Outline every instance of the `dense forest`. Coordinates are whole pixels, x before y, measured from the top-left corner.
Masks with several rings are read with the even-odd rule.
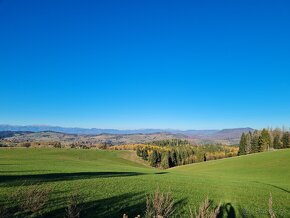
[[[238,155],[243,155],[247,154],[261,152],[276,149],[290,148],[290,132],[282,130],[278,128],[274,130],[270,129],[264,129],[260,131],[256,130],[252,132],[247,133],[243,133],[240,140],[239,149]]]
[[[123,145],[110,147],[110,149],[117,150],[135,150],[138,156],[145,160],[149,162],[151,166],[165,169],[181,165],[189,164],[194,163],[201,162],[209,160],[222,159],[222,158],[236,156],[238,152],[238,147],[233,146],[217,145],[205,145],[195,146],[186,140],[174,139],[169,140],[152,141],[151,143],[145,144]]]
[[[149,161],[150,165],[154,167],[159,167],[164,169],[182,165],[200,162],[209,160],[222,159],[222,158],[236,156],[237,154],[237,148],[228,146],[220,145],[206,145],[194,146],[186,140],[172,139],[174,140],[166,140],[156,141],[151,143],[146,146],[141,147],[139,146],[136,151],[138,156],[142,157],[145,160]]]

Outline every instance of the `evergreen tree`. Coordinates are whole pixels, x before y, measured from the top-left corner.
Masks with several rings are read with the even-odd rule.
[[[252,153],[251,152],[252,148],[251,147],[252,134],[250,131],[247,135],[246,133],[246,139],[245,150],[246,154]]]
[[[156,167],[158,165],[159,161],[158,158],[159,160],[158,156],[159,156],[157,151],[154,149],[151,154],[150,157],[150,165],[154,167]]]
[[[148,158],[148,153],[147,148],[146,148],[142,150],[142,158],[145,160],[149,159]]]
[[[183,148],[182,150],[182,165],[185,165],[186,164],[186,160],[185,162],[187,156],[186,153],[186,152]]]
[[[274,148],[276,149],[280,149],[282,146],[281,139],[280,141],[280,137],[278,134],[274,136],[273,145]]]
[[[204,153],[203,159],[206,163],[207,160],[206,153]]]
[[[283,148],[287,148],[290,147],[290,133],[288,132],[284,132],[282,138],[282,142]]]
[[[170,167],[169,160],[170,157],[169,152],[165,152],[162,154],[161,167],[165,169],[166,169]]]
[[[244,155],[246,154],[246,150],[244,149],[246,149],[247,141],[245,133],[243,133],[240,140],[239,149],[238,155]]]
[[[264,129],[261,132],[261,134],[259,138],[259,142],[258,151],[261,152],[266,151],[264,150],[269,150],[270,147],[272,147],[271,137],[268,130]]]
[[[258,131],[254,131],[253,135],[252,133],[251,144],[251,153],[255,153],[258,152],[259,142],[259,133]]]
[[[179,148],[177,151],[177,163],[178,165],[182,165],[182,154]]]
[[[177,166],[178,162],[177,164],[177,156],[175,148],[174,151],[173,149],[170,153],[171,163],[172,166],[171,167]]]

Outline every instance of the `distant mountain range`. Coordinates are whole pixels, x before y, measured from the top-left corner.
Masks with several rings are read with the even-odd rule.
[[[70,128],[54,126],[36,125],[21,126],[9,125],[0,125],[0,131],[2,131],[2,134],[9,135],[9,131],[16,132],[25,132],[25,136],[29,133],[48,132],[52,132],[68,134],[82,135],[86,136],[105,135],[111,135],[106,138],[112,137],[117,138],[115,137],[119,135],[120,140],[123,137],[132,139],[133,138],[137,140],[132,140],[136,143],[141,139],[143,134],[148,139],[148,135],[159,135],[158,139],[166,138],[167,139],[169,135],[171,139],[172,138],[183,138],[191,141],[197,143],[216,143],[233,144],[237,144],[243,132],[247,132],[255,130],[251,128],[240,128],[217,130],[187,130],[165,129],[144,129],[128,130],[108,129],[90,128],[92,129],[82,128]],[[138,140],[136,139],[138,134]]]
[[[224,134],[245,132],[252,131],[252,128],[236,128],[232,129],[214,130],[188,130],[166,129],[143,129],[127,130],[111,129],[89,128],[79,128],[61,127],[57,126],[37,125],[18,126],[16,125],[0,125],[0,131],[15,131],[38,132],[42,132],[49,131],[73,134],[95,135],[102,134],[143,134],[162,133],[183,134],[189,136],[194,136],[213,135],[219,133]]]

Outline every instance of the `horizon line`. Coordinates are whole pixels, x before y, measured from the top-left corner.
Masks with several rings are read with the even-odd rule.
[[[135,128],[110,128],[92,127],[88,127],[68,126],[55,125],[39,124],[29,124],[25,125],[11,124],[0,124],[0,126],[22,127],[43,127],[62,128],[75,129],[73,128],[80,129],[84,129],[91,130],[95,129],[106,130],[114,130],[125,131],[144,130],[166,130],[185,131],[216,131],[230,129],[257,129],[248,126],[246,127],[238,127],[218,128],[214,128],[194,129],[196,128],[189,129],[169,128],[153,128],[149,127]]]

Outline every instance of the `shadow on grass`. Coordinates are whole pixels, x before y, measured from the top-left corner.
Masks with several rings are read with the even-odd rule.
[[[218,218],[226,217],[231,218],[235,218],[237,217],[235,209],[232,205],[231,203],[225,203],[227,204],[223,204],[220,209],[220,214],[219,212]]]
[[[255,217],[250,211],[245,209],[241,207],[239,207],[237,211],[238,211],[239,215],[238,217],[247,218],[254,218],[258,216],[256,215]]]
[[[174,202],[174,207],[173,205],[174,211],[172,216],[177,218],[180,217],[180,218],[183,217],[189,216],[185,214],[187,213],[186,209],[186,205],[188,204],[188,199],[186,198],[184,198],[178,201]]]
[[[169,173],[167,172],[159,172],[155,173],[157,175],[161,175]]]
[[[263,184],[269,186],[276,188],[287,193],[290,193],[290,191],[278,186],[266,183],[260,182],[255,181],[255,183]]]
[[[222,217],[233,218],[241,217],[244,218],[253,218],[255,217],[250,211],[246,210],[243,208],[242,207],[234,208],[231,203],[226,203],[222,205],[220,209],[220,214],[219,212],[218,218],[224,218]]]
[[[81,209],[81,217],[122,217],[124,213],[130,216],[128,217],[134,217],[138,215],[142,215],[145,210],[146,205],[145,200],[145,194],[141,193],[128,193],[103,199],[92,201],[81,203],[77,206]],[[61,208],[42,215],[43,218],[53,217],[57,218],[58,217],[64,217],[66,208]]]
[[[136,193],[128,193],[98,200],[81,203],[77,206],[81,209],[81,217],[108,217],[112,218],[116,217],[120,218],[125,214],[131,217],[137,217],[139,214],[142,218],[146,210],[146,194],[141,192]],[[65,216],[65,212],[66,208],[61,208],[42,215],[43,218],[55,217],[56,218]],[[187,201],[183,199],[178,201],[174,204],[174,208],[176,208],[175,214],[179,217],[184,217],[177,214],[178,210],[182,208],[186,205]]]
[[[77,173],[56,173],[42,174],[20,175],[1,175],[0,178],[0,185],[9,186],[22,185],[24,182],[30,184],[32,183],[61,181],[76,180],[85,179],[102,178],[121,177],[136,176],[145,175],[145,173],[131,172],[79,172]]]

